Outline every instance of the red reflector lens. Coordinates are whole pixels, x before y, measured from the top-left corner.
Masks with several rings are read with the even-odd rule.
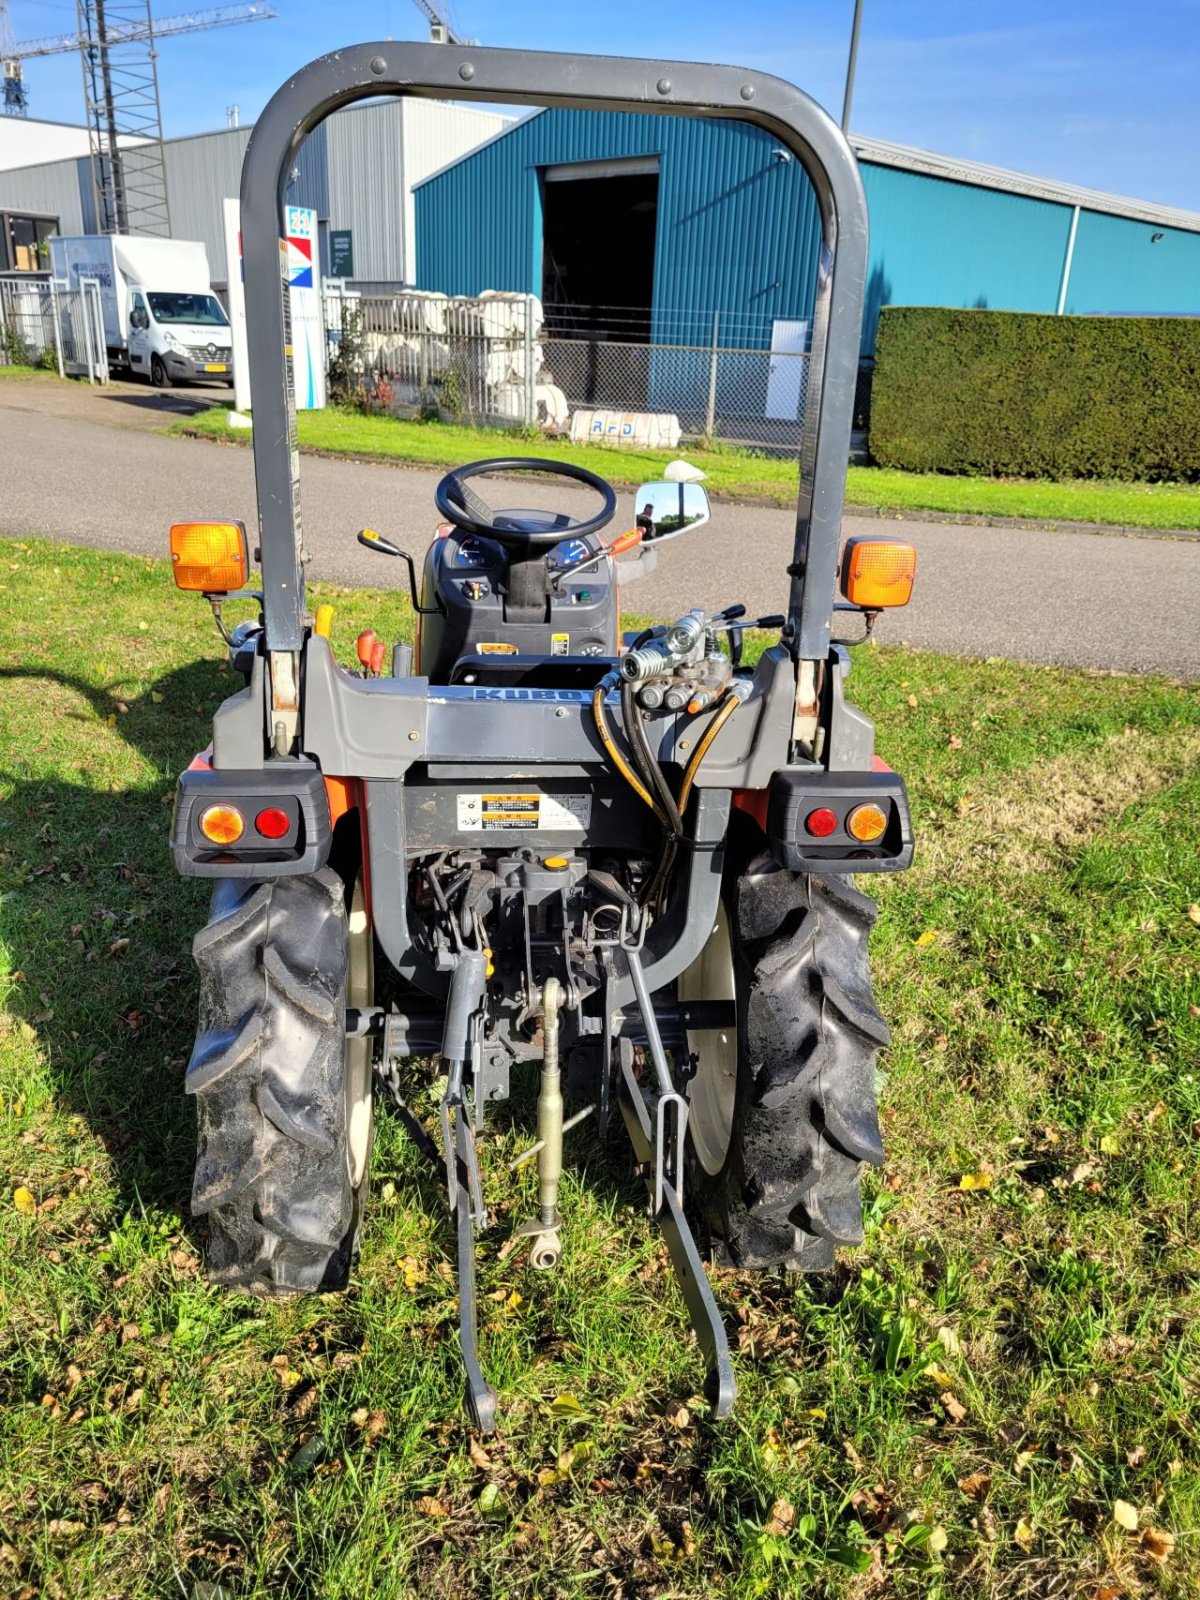
[[[255,828],[260,835],[269,839],[278,839],[284,837],[290,829],[291,821],[286,812],[279,808],[269,807],[259,812],[255,818]]]
[[[805,826],[808,833],[816,837],[826,837],[833,833],[838,828],[838,821],[835,814],[831,809],[823,807],[814,810],[806,817]]]

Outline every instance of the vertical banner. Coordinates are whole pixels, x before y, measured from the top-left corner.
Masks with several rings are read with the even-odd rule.
[[[296,404],[299,409],[322,408],[325,404],[325,339],[317,258],[317,215],[314,209],[288,205],[285,209],[285,226],[291,321],[292,359]]]
[[[235,410],[240,413],[247,412],[251,406],[240,224],[240,201],[236,198],[224,198],[224,214],[227,305],[232,334]]]

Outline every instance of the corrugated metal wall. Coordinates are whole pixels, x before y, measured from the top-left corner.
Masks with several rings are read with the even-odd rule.
[[[1131,219],[1081,212],[1065,307],[1068,312],[1200,313],[1200,235]]]
[[[165,144],[168,194],[172,232],[176,238],[201,241],[205,244],[211,277],[219,283],[226,279],[223,209],[224,197],[238,194],[241,165],[251,130],[238,128],[171,142]]]
[[[658,153],[661,163],[657,254],[654,285],[655,337],[673,344],[680,328],[707,342],[714,310],[735,317],[804,317],[809,314],[814,266],[815,220],[811,191],[796,163],[782,163],[769,137],[742,124],[613,113],[549,111],[536,115],[416,190],[417,285],[454,294],[475,294],[486,288],[541,292],[540,167]],[[888,302],[1054,312],[1058,302],[1072,217],[1070,205],[863,161],[871,221],[871,254],[864,350],[873,348],[878,310]],[[1200,312],[1200,234],[1087,211],[1081,213],[1066,303],[1067,311]],[[597,249],[619,249],[620,241],[597,238]]]
[[[330,197],[329,227],[352,230],[355,276],[405,281],[405,249],[403,183],[402,121],[400,104],[392,101],[334,115],[325,126],[328,130],[328,185]]]
[[[401,101],[396,109],[402,110],[405,201],[405,282],[416,282],[414,186],[499,134],[513,118],[464,106],[452,106],[425,100]]]
[[[733,320],[753,316],[764,330],[754,342],[768,343],[770,317],[805,317],[811,309],[816,266],[814,205],[810,187],[797,162],[778,159],[776,142],[759,130],[743,124],[652,115],[548,110],[531,118],[416,190],[417,285],[454,294],[476,294],[488,288],[541,293],[542,257],[539,167],[657,155],[660,177],[653,303],[655,336],[667,342],[708,343],[714,310]],[[597,237],[597,250],[619,250],[621,240]]]
[[[85,215],[81,182],[87,185],[87,196],[90,211],[90,180],[87,161],[71,158],[25,168],[0,171],[0,209],[54,215],[58,216],[63,234],[77,234],[85,231]]]
[[[869,205],[871,244],[864,345],[873,349],[878,310],[887,303],[1050,312],[1056,309],[1071,220],[1070,207],[863,162],[862,172]]]

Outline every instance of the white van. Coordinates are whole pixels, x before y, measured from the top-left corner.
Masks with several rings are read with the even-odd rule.
[[[113,235],[50,238],[52,274],[74,290],[83,279],[95,279],[99,286],[109,365],[126,367],[160,387],[186,381],[233,382],[232,335],[227,316],[212,290],[203,242]]]

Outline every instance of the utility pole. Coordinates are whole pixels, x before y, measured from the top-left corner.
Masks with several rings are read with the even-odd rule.
[[[855,0],[844,95],[841,123],[842,131],[848,134],[850,121],[863,6],[863,0]]]

